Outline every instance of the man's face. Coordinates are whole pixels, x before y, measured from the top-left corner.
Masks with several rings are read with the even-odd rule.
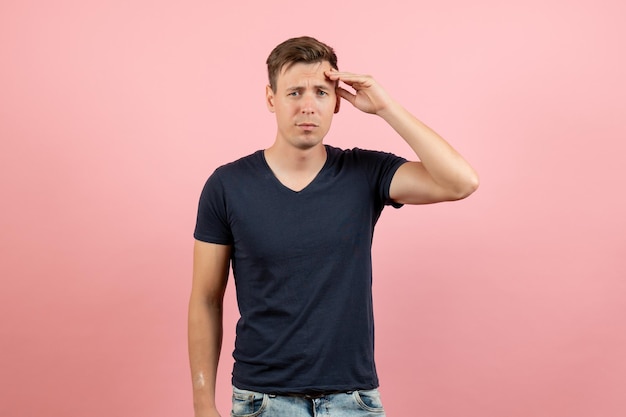
[[[277,142],[281,141],[301,149],[308,149],[320,144],[330,128],[333,115],[339,108],[339,102],[335,90],[335,82],[329,80],[323,72],[330,70],[332,66],[326,61],[316,63],[297,63],[286,69],[282,69],[276,81],[276,93],[268,86],[266,90],[268,109],[276,114],[277,124]]]

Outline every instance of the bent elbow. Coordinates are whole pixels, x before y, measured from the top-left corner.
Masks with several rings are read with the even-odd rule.
[[[475,192],[478,188],[480,184],[480,181],[477,174],[474,173],[473,175],[467,177],[460,185],[457,189],[452,199],[453,200],[460,200],[466,198]]]

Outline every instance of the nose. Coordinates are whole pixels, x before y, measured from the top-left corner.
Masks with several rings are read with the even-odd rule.
[[[310,94],[306,94],[302,96],[301,107],[301,113],[304,114],[314,114],[315,112],[315,101],[314,97]]]

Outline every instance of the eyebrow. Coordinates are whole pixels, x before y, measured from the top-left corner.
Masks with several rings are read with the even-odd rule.
[[[327,90],[331,90],[334,88],[326,84],[316,84],[312,86],[312,87],[316,89]],[[287,88],[287,91],[294,91],[303,90],[307,87],[303,86],[293,86]]]

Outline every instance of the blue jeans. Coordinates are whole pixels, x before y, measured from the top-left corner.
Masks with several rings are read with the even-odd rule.
[[[244,390],[233,387],[232,408],[231,417],[359,417],[384,417],[385,413],[380,399],[380,395],[377,389],[330,394],[313,398],[309,396],[289,395],[276,395]]]

